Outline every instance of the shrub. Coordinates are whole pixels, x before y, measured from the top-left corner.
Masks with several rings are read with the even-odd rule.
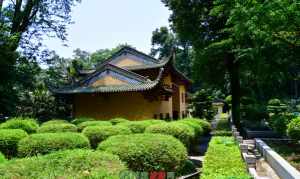
[[[83,122],[78,125],[79,132],[80,131],[82,131],[85,127],[90,126],[110,126],[112,125],[111,122],[107,121],[85,121],[87,122]]]
[[[42,127],[43,125],[56,124],[64,124],[69,123],[69,122],[65,120],[55,119],[54,120],[50,120],[46,122],[42,123]]]
[[[148,126],[156,124],[160,124],[165,123],[165,121],[159,120],[145,120],[141,121],[132,121],[120,123],[118,125],[124,126],[129,128],[133,133],[143,133]]]
[[[17,145],[20,140],[28,136],[26,132],[20,129],[1,129],[0,132],[0,151],[5,155],[8,157],[16,156],[17,152]]]
[[[0,164],[6,161],[6,159],[4,155],[0,152]]]
[[[292,138],[292,139],[299,140],[300,140],[300,117],[296,118],[292,119],[292,120],[288,125],[287,132],[288,136]]]
[[[80,134],[76,133],[40,133],[38,134],[33,134],[19,141],[18,146],[18,155],[22,157],[23,156],[31,156],[39,154],[44,154],[59,150],[71,149],[80,148],[90,148],[90,145],[88,139],[84,136]]]
[[[89,126],[85,128],[82,133],[88,138],[90,142],[92,147],[95,148],[97,147],[99,143],[111,136],[117,135],[121,135],[121,134],[125,135],[127,134],[131,134],[131,130],[129,128],[122,126]]]
[[[5,122],[0,125],[0,129],[21,129],[27,132],[28,133],[34,133],[36,132],[38,128],[38,124],[37,123],[34,119],[26,118],[13,118]]]
[[[228,178],[248,179],[252,178],[247,174],[246,166],[241,157],[240,151],[238,147],[234,142],[234,139],[231,137],[213,137],[209,144],[209,146],[204,159],[203,164],[201,179],[205,179]]]
[[[73,124],[67,123],[59,123],[61,124],[57,123],[57,124],[54,123],[50,124],[52,123],[44,125],[43,125],[39,128],[37,132],[40,133],[49,133],[66,132],[77,132],[77,126]]]
[[[294,117],[292,114],[286,113],[279,113],[281,114],[277,114],[271,115],[268,121],[271,128],[278,133],[282,135],[286,135],[287,129],[287,127],[290,122]]]
[[[195,132],[196,137],[198,137],[202,136],[204,132],[201,124],[197,122],[195,122],[191,120],[187,119],[183,119],[183,120],[176,121],[176,122],[188,125],[188,126],[192,127]]]
[[[92,118],[84,117],[79,117],[81,118],[76,118],[70,122],[72,123],[76,125],[77,125],[83,122],[89,121],[93,121],[96,119]]]
[[[163,134],[170,135],[178,139],[187,146],[189,146],[189,145],[195,137],[195,133],[194,129],[185,124],[173,122],[169,123],[159,124],[152,125],[146,128],[145,132],[148,133],[158,133]]]
[[[110,122],[114,125],[115,125],[119,123],[126,122],[130,121],[129,120],[122,118],[113,118],[115,119],[111,119]]]
[[[78,149],[76,150],[70,150],[55,152],[47,155],[27,158],[19,159],[12,160],[0,165],[0,175],[4,178],[41,178],[45,179],[64,178],[110,178],[117,179],[119,175],[120,171],[125,170],[126,168],[123,163],[119,160],[118,156],[107,153],[100,151],[95,151]]]
[[[174,137],[165,135],[157,134],[134,134],[130,135],[119,135],[110,137],[106,140],[100,143],[98,147],[99,150],[104,150],[111,153],[118,155],[122,161],[125,161],[130,169],[134,171],[174,171],[178,170],[182,168],[187,158],[187,153],[186,149],[182,143]]]
[[[203,119],[193,118],[186,118],[179,121],[189,121],[189,122],[197,124],[202,126],[203,132],[203,134],[209,134],[212,129],[211,128],[211,124],[207,121]]]
[[[213,132],[214,136],[232,136],[232,132],[227,118],[221,118],[218,122],[216,126],[215,132],[214,130]]]

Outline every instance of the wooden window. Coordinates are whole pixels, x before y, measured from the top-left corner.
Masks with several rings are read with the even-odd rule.
[[[157,114],[154,114],[154,119],[157,119]]]
[[[166,95],[164,95],[164,101],[169,101],[169,97]]]

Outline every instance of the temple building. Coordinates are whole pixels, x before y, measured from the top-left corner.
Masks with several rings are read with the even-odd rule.
[[[105,120],[120,117],[126,118],[132,120],[155,119],[173,119],[182,118],[187,115],[187,90],[192,82],[176,69],[173,63],[173,55],[167,58],[157,59],[129,47],[124,47],[102,63],[97,65],[95,70],[82,71],[83,78],[74,85],[62,87],[51,90],[58,95],[66,95],[72,99],[73,117],[92,117],[101,120]]]

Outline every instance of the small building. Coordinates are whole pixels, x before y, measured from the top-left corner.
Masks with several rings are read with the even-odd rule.
[[[173,56],[161,59],[156,59],[132,48],[128,47],[124,47],[116,53],[99,65],[93,70],[82,72],[83,79],[71,86],[66,86],[51,90],[58,95],[67,95],[72,100],[72,111],[73,117],[89,117],[104,120],[120,117],[126,118],[132,120],[155,119],[173,119],[182,118],[187,115],[187,90],[192,82],[176,69],[173,63]]]

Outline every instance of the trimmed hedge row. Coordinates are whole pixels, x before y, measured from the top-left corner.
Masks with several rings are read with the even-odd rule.
[[[187,151],[183,144],[178,140],[174,137],[165,135],[157,134],[134,134],[130,135],[119,135],[110,137],[106,140],[100,143],[98,147],[99,150],[102,150],[118,155],[122,161],[125,161],[130,169],[134,171],[166,171],[173,172],[178,170],[182,168],[187,158]]]
[[[84,150],[79,149],[75,150],[70,150],[55,152],[47,155],[35,157],[20,159],[13,160],[0,164],[0,174],[1,178],[31,178],[35,179],[40,178],[46,179],[61,178],[107,178],[118,179],[120,172],[126,169],[123,163],[119,160],[118,156],[113,155],[105,152],[98,151]]]
[[[89,126],[85,128],[84,129],[82,132],[89,140],[92,147],[93,148],[97,148],[98,144],[104,140],[111,136],[118,135],[122,135],[131,134],[131,130],[129,128],[122,126]]]
[[[35,133],[37,130],[39,126],[35,120],[34,119],[26,118],[13,118],[1,124],[0,125],[0,129],[21,129],[27,132],[28,133]]]
[[[19,141],[24,138],[28,136],[28,134],[24,131],[20,129],[0,129],[0,152],[1,152],[9,158],[17,155],[17,146]]]
[[[252,178],[248,175],[245,164],[241,157],[240,151],[238,147],[235,143],[233,137],[213,137],[209,144],[209,146],[204,159],[201,177],[201,179],[205,179],[228,178],[249,179]]]
[[[74,133],[40,133],[36,134],[33,134],[20,140],[18,144],[18,156],[23,157],[36,155],[41,154],[46,154],[54,151],[70,149],[82,148],[86,148],[86,149],[90,148],[90,144],[88,139],[84,136],[82,134]]]
[[[110,126],[112,125],[111,122],[107,121],[85,121],[87,122],[83,122],[79,124],[78,125],[78,130],[81,131],[86,127],[89,126]]]
[[[165,121],[161,120],[145,120],[141,121],[135,121],[123,122],[116,125],[119,125],[124,126],[129,128],[133,133],[143,133],[147,127],[148,127],[155,124],[161,124],[166,123]]]
[[[178,139],[187,146],[188,146],[192,143],[191,142],[195,137],[195,133],[194,129],[187,125],[182,123],[175,122],[171,122],[169,123],[165,123],[152,125],[146,128],[145,133],[158,133],[168,135],[170,135]]]
[[[77,132],[77,130],[78,130],[76,125],[68,123],[49,123],[51,124],[47,123],[49,124],[45,124],[40,127],[37,131],[39,133],[49,133],[66,132]]]
[[[205,134],[205,135],[210,133],[212,129],[211,126],[211,124],[207,121],[203,119],[191,118],[186,118],[181,120],[182,121],[189,121],[196,124],[201,125],[203,129],[203,134]]]

